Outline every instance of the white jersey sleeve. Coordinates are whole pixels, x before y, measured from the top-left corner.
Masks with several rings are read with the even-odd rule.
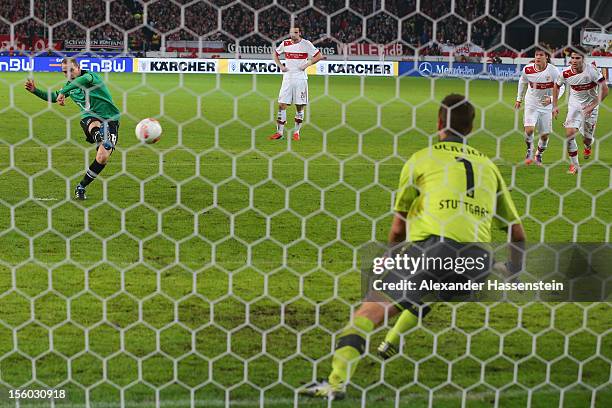
[[[307,47],[306,47],[308,51],[307,51],[310,58],[314,57],[316,55],[320,52],[310,41],[307,41]]]
[[[597,83],[605,79],[602,73],[594,65],[590,64],[588,64],[589,71],[593,82]]]
[[[562,69],[559,73],[555,82],[558,87],[559,87],[558,96],[557,100],[560,100],[561,96],[563,95],[565,91],[567,86],[567,82],[563,74]]]
[[[284,41],[280,41],[282,42],[276,47],[275,51],[277,55],[280,55],[284,53]]]
[[[565,92],[565,88],[566,88],[565,84],[559,85],[559,78],[563,78],[562,74],[556,67],[552,66],[551,73],[553,77],[553,82],[559,86],[558,97],[559,100],[562,97]]]
[[[559,88],[558,95],[558,99],[559,99],[564,95],[566,88],[566,86],[565,85],[561,85]]]
[[[560,73],[557,78],[556,83],[559,87],[567,85],[566,84],[566,80],[563,74],[561,73]]]
[[[525,74],[525,72],[524,67],[519,78],[518,87],[517,98],[515,99],[519,102],[522,102],[528,85],[528,80]]]

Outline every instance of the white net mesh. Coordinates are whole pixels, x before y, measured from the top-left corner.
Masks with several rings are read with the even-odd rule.
[[[371,241],[386,241],[400,169],[411,154],[435,141],[438,102],[451,91],[467,94],[478,110],[471,144],[497,160],[523,218],[530,242],[610,241],[612,200],[612,150],[609,103],[601,105],[594,156],[576,177],[568,175],[561,119],[555,124],[543,169],[520,166],[524,153],[522,113],[513,110],[517,82],[427,77],[418,64],[421,75],[393,77],[310,75],[310,96],[301,141],[271,141],[280,77],[273,75],[102,73],[122,115],[118,148],[100,178],[90,185],[86,202],[72,200],[73,188],[93,159],[94,151],[83,142],[77,106],[47,104],[22,89],[28,76],[41,88],[58,89],[64,83],[61,73],[24,73],[25,62],[10,62],[0,75],[0,344],[0,406],[27,406],[34,402],[51,406],[306,406],[294,392],[304,384],[328,374],[335,341],[361,299],[358,248]],[[568,41],[579,42],[581,27],[609,25],[605,1],[543,6],[520,1],[448,0],[441,3],[422,1],[135,1],[4,1],[0,7],[0,39],[19,56],[20,45],[55,42],[82,44],[91,52],[97,42],[126,51],[169,51],[190,55],[177,41],[197,41],[195,56],[212,57],[216,43],[223,42],[235,56],[271,52],[271,43],[285,38],[292,23],[300,24],[306,37],[327,53],[344,51],[343,60],[383,59],[390,61],[418,55],[434,69],[446,49],[478,62],[485,51],[506,58],[543,42],[560,53]],[[384,363],[373,352],[389,326],[376,330],[350,384],[346,406],[497,406],[608,406],[612,400],[610,303],[438,303],[428,318],[403,336],[401,354]],[[136,122],[145,117],[158,117],[165,131],[159,144],[142,146],[132,135]],[[31,393],[15,400],[15,390],[65,390],[64,398],[37,398]],[[111,72],[132,62],[115,58]]]

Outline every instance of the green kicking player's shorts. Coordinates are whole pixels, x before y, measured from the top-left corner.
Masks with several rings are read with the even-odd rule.
[[[84,133],[86,137],[86,141],[91,144],[96,143],[96,149],[100,146],[103,140],[95,140],[94,136],[90,134],[89,129],[91,122],[95,121],[99,121],[101,125],[101,131],[106,123],[107,129],[107,135],[112,144],[113,150],[117,144],[118,140],[119,122],[117,121],[100,119],[92,116],[84,117],[80,122],[80,124]]]

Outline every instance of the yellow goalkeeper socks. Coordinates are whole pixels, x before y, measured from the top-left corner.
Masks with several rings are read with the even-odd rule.
[[[412,328],[416,326],[418,322],[418,317],[416,316],[408,310],[404,310],[398,319],[395,324],[388,332],[385,337],[385,341],[391,343],[395,346],[399,346],[400,340],[400,336],[407,331]]]
[[[332,363],[332,371],[328,380],[331,386],[338,389],[342,388],[355,371],[359,360],[359,356],[365,352],[366,341],[366,337],[374,328],[374,323],[366,317],[359,316],[354,318],[353,324],[346,328],[338,340]]]

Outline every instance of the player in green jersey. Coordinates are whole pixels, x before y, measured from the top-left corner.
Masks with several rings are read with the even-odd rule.
[[[511,240],[517,244],[511,247],[511,256],[507,265],[514,274],[522,268],[523,254],[521,249],[525,236],[518,214],[506,185],[496,165],[482,153],[467,145],[465,138],[472,130],[475,110],[463,95],[451,94],[442,101],[438,119],[439,142],[412,155],[403,168],[394,208],[395,212],[389,235],[390,248],[402,247],[407,239],[410,243],[403,251],[413,258],[426,257],[458,258],[467,255],[473,259],[479,256],[489,260],[482,269],[471,268],[479,274],[470,277],[468,272],[452,270],[444,275],[438,266],[422,268],[407,275],[402,271],[392,271],[383,279],[395,279],[399,273],[409,280],[434,279],[445,282],[459,279],[483,280],[489,272],[493,260],[484,243],[491,242],[491,227],[494,222],[510,231]],[[301,395],[331,399],[344,399],[346,386],[366,348],[366,337],[379,325],[398,313],[402,312],[395,326],[388,334],[378,352],[386,359],[397,351],[402,333],[416,326],[420,317],[424,317],[429,310],[423,298],[432,294],[442,299],[447,293],[425,293],[421,290],[402,290],[397,297],[391,292],[370,291],[362,304],[354,314],[350,323],[339,336],[332,362],[332,371],[327,380],[319,381],[300,390]]]
[[[48,91],[36,87],[34,81],[29,78],[25,83],[25,89],[42,99],[63,106],[67,97],[71,98],[79,107],[81,111],[81,119],[80,123],[87,141],[92,144],[96,143],[97,155],[80,182],[75,189],[75,198],[79,200],[86,200],[85,189],[100,173],[105,167],[118,141],[118,135],[120,112],[114,103],[108,89],[99,74],[81,69],[77,61],[73,58],[65,58],[61,64],[62,71],[67,80],[63,88],[57,91]]]

